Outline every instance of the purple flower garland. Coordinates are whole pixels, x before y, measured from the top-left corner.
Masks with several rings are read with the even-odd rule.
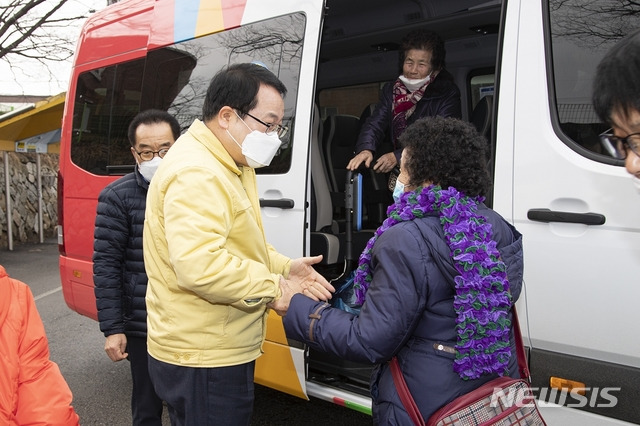
[[[388,229],[398,223],[424,217],[429,212],[438,212],[454,264],[459,274],[455,279],[454,309],[456,313],[457,353],[453,369],[463,379],[475,379],[484,374],[506,374],[511,352],[509,336],[511,323],[508,316],[512,303],[505,265],[502,261],[492,236],[492,227],[481,214],[477,214],[478,204],[484,201],[482,197],[470,198],[451,187],[445,190],[435,184],[412,192],[405,192],[398,201],[388,208],[387,217],[368,242],[360,257],[354,280],[354,287],[358,303],[363,303],[372,278],[370,266],[372,249],[377,238]]]

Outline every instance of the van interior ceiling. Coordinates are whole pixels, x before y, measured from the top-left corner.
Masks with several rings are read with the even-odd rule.
[[[455,0],[451,1],[427,0],[402,0],[390,2],[383,0],[364,1],[360,0],[350,1],[328,0],[320,50],[317,87],[319,91],[327,88],[367,83],[389,81],[398,75],[398,50],[402,37],[413,29],[426,28],[439,34],[445,42],[447,68],[456,78],[464,97],[464,88],[460,84],[464,79],[465,69],[495,66],[497,35],[501,11],[501,1]]]

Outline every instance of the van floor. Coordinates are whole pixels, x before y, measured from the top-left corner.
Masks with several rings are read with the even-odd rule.
[[[360,394],[364,396],[370,396],[369,388],[371,373],[374,367],[374,364],[362,364],[344,360],[320,351],[310,349],[308,357],[309,373],[309,380],[325,385],[332,386],[344,390]]]

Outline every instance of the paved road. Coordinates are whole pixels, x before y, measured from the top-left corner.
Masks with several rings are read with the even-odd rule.
[[[51,357],[58,364],[74,395],[74,406],[80,417],[82,425],[124,426],[130,423],[130,397],[131,381],[128,366],[125,361],[117,363],[110,361],[103,351],[104,338],[99,331],[97,323],[70,310],[63,301],[58,270],[58,255],[56,241],[52,239],[42,244],[15,244],[13,252],[0,247],[0,262],[11,276],[29,284],[36,299],[36,303],[44,323],[50,345]],[[371,424],[371,417],[320,400],[304,401],[257,385],[254,414],[252,425],[347,425],[354,426]],[[163,424],[169,425],[168,415]]]

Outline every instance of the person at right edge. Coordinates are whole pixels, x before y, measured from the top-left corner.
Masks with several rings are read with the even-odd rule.
[[[358,301],[362,306],[359,316],[332,307],[327,303],[313,301],[303,295],[293,295],[283,321],[288,338],[304,342],[310,347],[350,361],[375,364],[370,383],[374,425],[408,425],[412,422],[398,395],[388,362],[395,355],[411,393],[424,419],[449,402],[500,376],[519,378],[511,309],[521,293],[523,270],[522,234],[482,202],[490,184],[490,176],[485,163],[485,141],[471,124],[452,118],[426,117],[409,126],[401,138],[404,149],[393,203],[388,210],[388,216],[369,242],[359,259],[354,288]]]
[[[377,151],[381,146],[387,136],[394,151],[380,155],[373,166],[374,171],[378,173],[389,173],[400,163],[402,149],[398,141],[407,126],[421,118],[428,116],[436,116],[461,118],[461,107],[460,92],[453,79],[452,75],[444,68],[446,52],[443,41],[437,33],[421,29],[409,32],[402,40],[400,50],[400,62],[401,74],[395,81],[387,83],[382,89],[379,101],[371,115],[364,123],[359,134],[355,149],[355,155],[347,165],[347,170],[356,170],[363,163],[369,169]]]
[[[632,176],[632,182],[640,194],[640,29],[617,43],[602,59],[597,68],[593,89],[593,102],[595,110],[601,120],[611,126],[612,133],[603,133],[600,137],[611,145],[619,159],[624,159],[626,169]]]

